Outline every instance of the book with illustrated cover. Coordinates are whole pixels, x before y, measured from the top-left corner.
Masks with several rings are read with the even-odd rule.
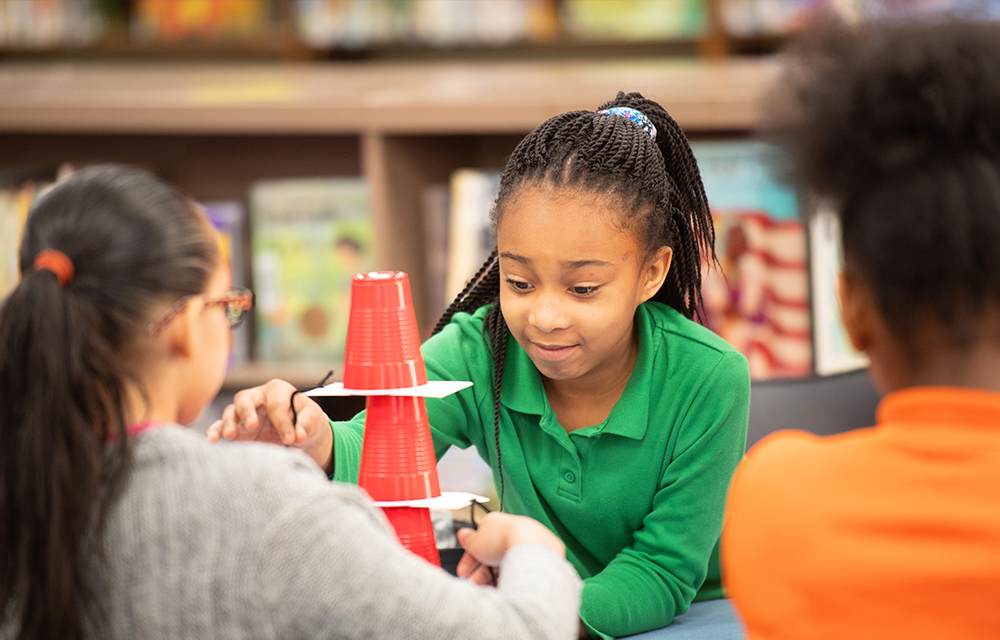
[[[703,295],[709,327],[747,357],[752,379],[805,376],[813,372],[812,336],[806,230],[798,218],[798,200],[794,191],[774,181],[767,171],[776,148],[754,141],[692,143],[692,147],[701,172],[714,221],[719,267],[710,267],[707,260],[703,261]]]
[[[44,181],[27,180],[23,182],[18,181],[0,189],[0,299],[6,297],[16,286],[20,279],[19,262],[19,251],[24,227],[30,209],[36,198],[52,183]]]
[[[566,32],[573,37],[597,41],[651,41],[701,37],[710,26],[710,3],[705,0],[620,0],[616,2],[605,0],[562,0],[560,7],[560,16]]]
[[[246,212],[243,204],[237,201],[199,202],[217,232],[223,260],[229,268],[233,287],[249,287],[247,255]],[[245,322],[232,331],[231,351],[229,364],[230,368],[248,361],[250,356],[250,342],[251,328],[250,323]]]
[[[275,362],[312,362],[327,365],[339,374],[343,364],[352,275],[373,269],[373,234],[368,212],[368,187],[361,178],[304,178],[258,182],[252,188],[250,194],[253,275],[256,298],[255,316],[256,360]]]

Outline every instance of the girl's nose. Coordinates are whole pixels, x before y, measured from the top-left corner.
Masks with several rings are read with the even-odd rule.
[[[569,324],[565,309],[556,295],[543,293],[535,299],[529,308],[528,321],[532,326],[544,333],[550,333],[557,330],[568,328]]]

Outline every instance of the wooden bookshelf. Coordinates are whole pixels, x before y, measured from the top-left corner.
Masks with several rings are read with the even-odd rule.
[[[604,62],[419,63],[199,64],[132,63],[14,62],[0,65],[0,131],[9,132],[212,134],[438,134],[525,133],[549,116],[568,110],[595,107],[621,89],[640,91],[665,104],[686,130],[743,130],[755,123],[761,91],[773,77],[776,66],[771,59],[731,59],[714,62],[687,60],[647,60]]]
[[[365,176],[371,188],[377,268],[405,270],[410,274],[418,322],[422,330],[435,320],[427,317],[421,244],[420,197],[426,185],[444,181],[459,167],[500,168],[519,138],[550,116],[569,110],[596,107],[620,90],[638,91],[662,103],[690,135],[746,133],[758,119],[761,98],[777,74],[776,62],[767,59],[588,61],[481,63],[236,63],[0,62],[0,169],[102,161],[126,162],[148,167],[181,186],[196,199],[245,199],[249,186],[259,179],[321,175]],[[226,386],[237,388],[284,376],[304,385],[315,384],[328,367],[254,364],[232,371]]]

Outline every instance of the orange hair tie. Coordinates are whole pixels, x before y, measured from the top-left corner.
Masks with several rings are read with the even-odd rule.
[[[51,249],[47,249],[40,252],[36,257],[33,264],[34,270],[48,270],[55,274],[61,286],[65,286],[72,281],[75,272],[74,267],[70,259],[65,254],[60,251]]]

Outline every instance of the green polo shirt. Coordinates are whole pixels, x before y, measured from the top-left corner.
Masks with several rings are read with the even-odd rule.
[[[648,301],[636,311],[639,345],[637,362],[622,395],[604,422],[568,433],[561,427],[547,400],[539,372],[513,338],[509,340],[501,397],[500,447],[504,482],[504,511],[533,517],[554,531],[566,545],[567,557],[585,580],[580,617],[591,630],[603,638],[628,635],[665,626],[686,610],[707,577],[718,591],[717,561],[714,576],[707,576],[712,553],[721,531],[725,497],[730,478],[745,449],[750,385],[746,359],[718,336],[665,305]],[[452,445],[464,448],[474,444],[500,480],[494,434],[493,361],[481,335],[486,307],[471,314],[457,314],[449,325],[423,345],[422,351],[431,380],[472,380],[474,386],[442,399],[426,399],[428,416],[438,458]],[[333,423],[337,481],[357,482],[364,414],[347,423]]]

